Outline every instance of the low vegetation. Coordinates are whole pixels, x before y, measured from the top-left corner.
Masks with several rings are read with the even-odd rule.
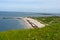
[[[0,32],[0,40],[60,40],[60,17],[56,16],[53,16],[49,17],[32,17],[35,19],[45,24],[50,24],[46,26],[46,27],[38,29],[30,29],[18,30],[14,30],[2,32]]]

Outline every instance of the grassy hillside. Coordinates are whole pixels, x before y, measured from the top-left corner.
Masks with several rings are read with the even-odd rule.
[[[60,17],[54,16],[50,17],[35,17],[33,18],[45,24],[49,24],[49,25],[43,28],[37,29],[31,29],[19,30],[14,30],[2,32],[0,32],[0,40],[60,40]]]

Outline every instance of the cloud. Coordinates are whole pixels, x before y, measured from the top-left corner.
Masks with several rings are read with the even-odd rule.
[[[0,6],[1,4],[0,9],[1,10],[7,10],[11,11],[9,10],[18,11],[29,11],[42,12],[47,12],[51,11],[49,12],[60,10],[60,0],[0,0]]]

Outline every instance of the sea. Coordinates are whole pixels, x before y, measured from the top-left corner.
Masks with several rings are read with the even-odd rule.
[[[29,16],[33,17],[44,16],[57,16],[52,14],[47,13],[47,14],[42,13],[38,13],[26,12],[0,12],[0,32],[3,31],[15,30],[26,29],[27,28],[27,24],[26,26],[24,22],[22,21],[24,20],[18,20],[12,18],[14,17],[31,17]],[[59,16],[60,16],[60,15],[56,15]],[[6,18],[8,19],[5,19]]]

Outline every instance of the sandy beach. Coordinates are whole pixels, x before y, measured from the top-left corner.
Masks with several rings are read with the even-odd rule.
[[[22,20],[24,24],[22,24],[26,26],[27,27],[23,29],[29,29],[34,28],[28,23],[30,22],[26,22],[28,21],[23,17],[16,17],[17,20]]]
[[[23,21],[27,27],[28,29],[33,28],[40,28],[45,27],[45,24],[43,24],[34,19],[25,17],[17,17],[17,19],[19,19],[23,20]]]
[[[30,22],[27,22],[26,18],[22,18],[22,19],[27,27],[27,29],[29,29],[34,28],[28,23]]]
[[[22,18],[26,23],[29,27],[27,28],[40,28],[45,27],[45,25],[41,23],[34,19],[25,17],[26,18]]]

